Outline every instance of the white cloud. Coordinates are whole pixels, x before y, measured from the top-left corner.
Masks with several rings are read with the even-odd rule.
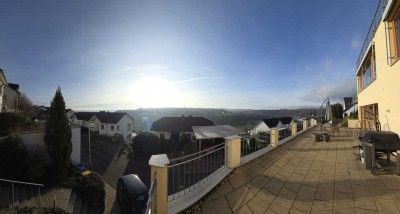
[[[355,79],[339,79],[339,80],[332,82],[324,84],[318,85],[311,90],[307,92],[300,97],[303,101],[312,102],[321,102],[327,98],[329,97],[331,100],[336,101],[342,101],[343,97],[352,96],[356,93],[356,83]]]

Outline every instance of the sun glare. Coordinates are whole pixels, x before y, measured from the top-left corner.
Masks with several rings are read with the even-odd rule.
[[[139,107],[149,107],[153,108],[162,107],[173,107],[177,105],[180,101],[180,97],[179,93],[175,87],[172,83],[161,78],[153,76],[148,76],[143,78],[136,81],[133,85],[130,90],[131,98]]]

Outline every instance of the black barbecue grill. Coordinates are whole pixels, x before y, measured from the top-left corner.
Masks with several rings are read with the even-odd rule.
[[[359,137],[358,141],[360,146],[363,150],[364,160],[366,164],[367,170],[370,163],[371,174],[378,175],[380,169],[390,170],[393,169],[397,169],[397,174],[400,175],[400,162],[398,154],[400,153],[400,139],[397,133],[387,131],[367,131],[364,136]],[[393,164],[390,160],[390,154],[396,153],[397,164]],[[385,161],[379,157],[386,155],[386,161]]]

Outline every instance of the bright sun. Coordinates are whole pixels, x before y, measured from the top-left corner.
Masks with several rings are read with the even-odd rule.
[[[173,107],[178,106],[180,100],[180,96],[173,83],[167,81],[158,77],[152,76],[148,76],[138,80],[134,83],[130,89],[131,99],[141,107],[151,107],[155,108],[160,107]]]

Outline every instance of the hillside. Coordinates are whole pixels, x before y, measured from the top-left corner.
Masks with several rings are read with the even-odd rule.
[[[211,120],[217,125],[224,125],[226,124],[241,128],[253,126],[262,119],[276,117],[290,116],[303,117],[307,117],[317,114],[317,109],[289,109],[267,110],[240,110],[218,109],[194,108],[142,108],[134,110],[118,110],[118,112],[125,112],[131,115],[134,119],[134,130],[149,130],[153,122],[163,117],[172,116],[180,116],[184,115],[187,116],[204,117]]]

